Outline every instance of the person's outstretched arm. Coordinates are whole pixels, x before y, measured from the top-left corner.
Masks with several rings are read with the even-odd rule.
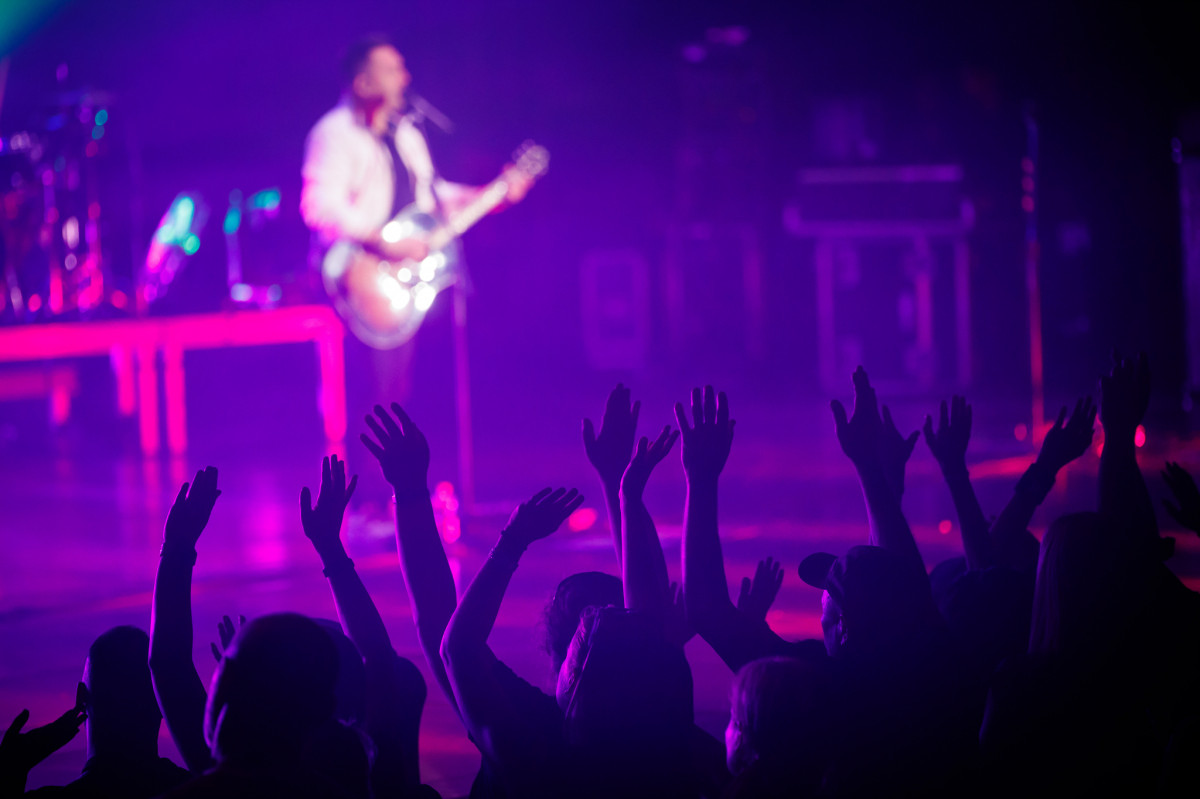
[[[855,466],[866,502],[870,526],[869,543],[893,551],[925,572],[924,563],[908,523],[902,511],[895,485],[895,475],[891,476],[884,460],[883,421],[880,416],[876,395],[861,365],[854,374],[855,401],[852,415],[848,418],[843,405],[837,399],[831,402],[838,439],[843,451]]]
[[[666,457],[680,434],[666,426],[652,444],[645,436],[640,440],[622,479],[620,488],[622,543],[622,573],[625,607],[629,610],[639,611],[652,618],[665,622],[673,603],[673,599],[665,559],[654,523],[643,501],[644,490],[653,468]]]
[[[1057,474],[1067,465],[1087,452],[1093,442],[1096,408],[1090,396],[1077,401],[1068,419],[1066,406],[1062,408],[1055,422],[1047,432],[1037,458],[1018,481],[1013,496],[990,527],[989,536],[996,562],[1027,574],[1033,574],[1036,570],[1039,545],[1028,529],[1034,514],[1054,485]]]
[[[764,624],[754,622],[738,611],[730,598],[718,528],[718,481],[731,450],[735,421],[730,418],[730,406],[725,394],[715,395],[712,386],[694,389],[691,398],[691,423],[683,404],[676,403],[675,413],[682,440],[681,454],[687,486],[682,547],[682,566],[685,606],[689,623],[734,672],[756,658],[785,653],[787,644]]]
[[[192,572],[197,557],[195,546],[209,519],[217,498],[221,493],[217,488],[217,468],[208,467],[197,473],[191,485],[184,483],[167,517],[159,566],[154,587],[150,633],[149,664],[154,688],[160,710],[175,743],[189,770],[197,774],[213,765],[212,755],[204,739],[204,717],[207,695],[192,658],[193,628],[191,601]]]
[[[629,463],[633,453],[640,402],[630,403],[630,391],[619,383],[609,395],[602,418],[598,435],[591,419],[584,418],[582,425],[583,442],[588,459],[597,473],[601,482],[618,564],[622,564],[622,543],[620,490],[622,477]]]
[[[424,683],[402,678],[401,661],[393,648],[383,620],[343,546],[340,535],[344,513],[357,483],[357,475],[347,485],[344,461],[335,456],[323,458],[321,483],[315,507],[309,488],[302,488],[300,499],[300,513],[303,530],[321,559],[343,630],[362,656],[366,677],[367,699],[365,727],[379,750],[372,771],[372,786],[381,797],[402,795],[419,784],[418,738],[421,712],[425,698]]]
[[[441,640],[457,603],[454,579],[437,528],[428,487],[429,446],[423,434],[398,403],[391,403],[391,414],[381,406],[375,406],[375,417],[367,416],[365,420],[374,435],[361,434],[360,439],[378,461],[385,477],[395,492],[397,546],[402,573],[421,647],[435,679],[453,706],[455,701],[440,654]]]
[[[498,676],[499,662],[487,643],[511,578],[525,549],[533,542],[551,535],[582,502],[584,497],[574,490],[546,488],[515,510],[496,544],[465,592],[447,627],[441,646],[441,655],[462,719],[476,744],[507,785],[519,785],[530,778],[528,765],[536,762],[542,749],[537,730],[526,724],[524,709],[513,704]]]
[[[950,492],[960,524],[964,552],[968,569],[982,569],[994,564],[988,534],[990,528],[971,483],[966,461],[966,452],[971,433],[973,411],[962,396],[954,396],[949,407],[944,400],[941,404],[936,431],[932,417],[926,416],[923,429],[926,442],[939,466]]]
[[[1137,463],[1135,438],[1137,427],[1141,424],[1149,404],[1150,376],[1146,356],[1140,353],[1135,360],[1127,360],[1114,356],[1114,365],[1110,375],[1101,378],[1100,416],[1105,435],[1099,470],[1099,511],[1146,544],[1147,550],[1161,553],[1156,514],[1143,476]]]

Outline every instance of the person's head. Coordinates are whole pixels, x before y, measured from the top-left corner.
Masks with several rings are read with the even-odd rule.
[[[315,621],[296,613],[282,613],[256,618],[241,628],[212,677],[205,717],[205,736],[216,760],[250,767],[288,764],[298,759],[310,737],[333,718],[336,702],[335,686],[338,674],[338,652],[333,642]]]
[[[873,546],[855,546],[839,559],[823,552],[810,555],[800,565],[800,576],[808,584],[823,589],[821,623],[827,651],[832,657],[850,645],[861,652],[878,649],[928,626],[937,619],[927,575],[891,551]]]
[[[564,715],[564,735],[576,761],[586,773],[596,777],[589,787],[605,796],[627,789],[660,796],[658,789],[677,784],[687,768],[689,740],[694,720],[692,676],[683,651],[665,640],[661,623],[618,607],[589,608],[584,611],[564,662],[557,693]]]
[[[988,678],[1003,660],[1027,651],[1033,596],[1033,578],[1013,569],[998,566],[985,569],[963,570],[948,581],[939,580],[935,585],[935,596],[939,613],[978,675]]]
[[[146,632],[134,626],[119,626],[109,630],[97,638],[89,649],[78,693],[87,715],[89,749],[94,753],[110,751],[128,754],[156,751],[161,718],[151,679],[148,663],[149,638]]]
[[[403,107],[404,93],[411,81],[403,56],[387,37],[372,35],[358,40],[348,48],[343,63],[344,78],[350,94],[359,105],[371,108],[381,107],[395,112]]]
[[[797,781],[790,787],[807,792],[819,785],[825,766],[831,707],[828,699],[830,690],[827,672],[820,665],[789,657],[770,657],[752,661],[740,669],[732,681],[730,700],[730,718],[725,735],[727,766],[734,776],[754,765],[766,778],[787,774],[787,779]]]
[[[1142,606],[1150,600],[1148,587],[1149,565],[1131,538],[1098,513],[1077,513],[1061,517],[1051,524],[1042,541],[1038,564],[1029,647],[1031,653],[1084,654],[1110,646],[1132,632]]]
[[[592,571],[573,574],[562,580],[557,587],[544,612],[544,625],[547,632],[543,647],[551,657],[553,669],[556,674],[560,672],[569,647],[579,628],[581,615],[588,607],[622,606],[624,601],[622,584],[619,578],[599,572]]]

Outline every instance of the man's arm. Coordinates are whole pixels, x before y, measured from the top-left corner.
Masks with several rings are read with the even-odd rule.
[[[664,623],[673,604],[665,559],[655,526],[643,500],[644,489],[653,469],[670,451],[679,435],[666,426],[652,444],[644,436],[640,441],[622,479],[620,493],[622,525],[622,573],[625,609],[641,612]]]
[[[836,399],[830,404],[834,415],[838,440],[844,452],[855,466],[866,502],[870,526],[870,544],[894,551],[925,573],[924,564],[908,523],[902,511],[898,497],[881,456],[881,437],[884,424],[880,416],[875,392],[865,371],[860,366],[854,374],[855,402],[852,416],[848,419],[843,405]]]
[[[622,543],[620,487],[622,478],[633,452],[640,402],[630,402],[630,391],[619,383],[609,395],[602,418],[600,430],[598,435],[591,419],[584,418],[582,428],[585,451],[601,482],[618,564],[622,563]]]
[[[220,492],[217,488],[217,471],[213,466],[197,472],[191,486],[183,484],[166,522],[161,557],[154,588],[150,634],[149,666],[159,708],[175,743],[188,768],[194,773],[202,772],[213,764],[211,753],[204,739],[204,720],[206,692],[192,659],[193,627],[190,595],[192,572],[196,557],[195,544],[207,523]]]
[[[531,750],[537,752],[539,742],[529,738],[533,731],[524,722],[523,709],[513,706],[497,676],[498,660],[487,643],[509,583],[522,554],[531,543],[552,534],[571,513],[581,505],[583,498],[574,490],[558,489],[552,492],[547,487],[515,510],[494,548],[465,592],[447,627],[441,646],[441,656],[463,720],[470,734],[489,761],[510,784],[528,777],[521,765],[529,760]]]
[[[334,456],[323,459],[321,482],[316,506],[307,487],[302,489],[300,502],[301,526],[320,557],[331,588],[342,628],[363,658],[368,690],[366,728],[379,750],[372,773],[372,784],[380,795],[400,795],[420,784],[417,734],[425,695],[423,681],[418,696],[409,696],[415,684],[400,681],[399,660],[378,610],[357,573],[339,537],[345,510],[356,486],[357,476],[347,486],[344,462]]]
[[[682,546],[684,595],[688,621],[729,667],[735,672],[748,662],[763,656],[779,654],[786,648],[785,642],[764,624],[755,623],[739,612],[730,599],[718,529],[718,480],[731,450],[735,421],[729,418],[729,403],[723,392],[717,397],[710,385],[702,391],[694,388],[691,398],[691,424],[682,403],[675,404],[675,414],[682,438],[682,459],[687,485]]]
[[[1034,574],[1040,545],[1028,529],[1035,511],[1043,502],[1055,483],[1057,473],[1088,451],[1093,441],[1096,409],[1091,397],[1078,400],[1068,420],[1066,407],[1062,408],[1056,421],[1047,432],[1037,459],[1026,471],[1016,485],[1013,496],[990,527],[989,535],[993,552],[998,563],[1027,574]]]
[[[421,647],[436,681],[452,704],[457,706],[440,653],[441,642],[447,625],[456,608],[457,600],[453,576],[437,528],[428,488],[429,446],[423,434],[398,403],[391,403],[392,415],[381,406],[375,406],[375,418],[368,416],[366,420],[374,435],[361,434],[361,441],[378,461],[386,479],[393,488],[396,500],[397,546],[402,573]]]
[[[328,118],[317,124],[308,137],[302,171],[301,214],[307,226],[316,231],[327,241],[345,238],[365,243],[373,242],[379,235],[379,224],[354,208],[350,201],[352,196],[353,164],[351,154],[344,136],[340,136],[336,121]]]
[[[942,473],[950,492],[960,524],[964,552],[968,569],[982,569],[992,565],[993,560],[988,533],[989,526],[971,483],[965,456],[971,433],[973,412],[963,397],[954,396],[949,408],[944,400],[941,404],[937,429],[935,430],[932,417],[926,416],[923,429],[925,439]]]

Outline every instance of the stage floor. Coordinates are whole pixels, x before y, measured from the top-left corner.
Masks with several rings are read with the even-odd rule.
[[[316,486],[323,445],[315,418],[287,419],[250,410],[235,421],[221,421],[230,411],[199,411],[194,418],[188,457],[143,459],[130,423],[100,424],[84,410],[79,420],[56,434],[29,422],[29,407],[10,417],[11,404],[0,407],[0,671],[0,723],[7,724],[23,707],[32,710],[31,726],[47,722],[71,705],[88,644],[114,624],[149,625],[151,592],[163,520],[180,483],[206,464],[218,465],[223,494],[201,541],[194,585],[195,660],[205,680],[215,664],[209,650],[221,614],[252,616],[284,609],[330,618],[335,611],[317,558],[300,529],[297,507],[301,485]],[[837,449],[827,408],[818,403],[778,403],[734,404],[738,438],[722,484],[721,517],[728,576],[733,592],[762,556],[773,555],[789,568],[768,622],[787,638],[819,637],[819,593],[799,581],[794,566],[812,550],[840,551],[865,540],[865,512],[852,470]],[[552,691],[548,660],[539,647],[542,607],[559,578],[586,569],[616,570],[599,491],[579,444],[578,419],[603,406],[603,388],[585,400],[545,395],[522,403],[519,412],[477,399],[475,421],[479,515],[466,518],[463,538],[447,548],[460,590],[477,568],[512,506],[545,484],[574,484],[584,490],[599,520],[590,530],[560,532],[530,549],[516,574],[491,640],[497,655],[534,683]],[[347,532],[347,547],[385,619],[395,648],[424,670],[389,528],[356,519]],[[422,778],[448,797],[466,795],[479,758],[433,681],[427,676],[430,690],[422,725]],[[1014,438],[1010,413],[977,407],[971,469],[986,513],[997,513],[1033,452]],[[960,553],[960,538],[948,495],[924,443],[919,444],[908,472],[905,507],[928,565]],[[653,477],[647,498],[664,544],[673,579],[677,579],[683,498],[682,472],[673,454]],[[698,638],[686,648],[695,676],[698,722],[719,737],[726,722],[728,670]],[[1094,507],[1097,457],[1091,452],[1066,473],[1034,520],[1037,533],[1058,513]],[[1156,472],[1167,457],[1200,467],[1197,446],[1153,436],[1140,456],[1156,497],[1164,492]],[[83,765],[83,734],[31,774],[30,787],[70,781]],[[432,479],[455,481],[454,434],[443,405],[427,432],[436,450]],[[1181,532],[1173,565],[1192,587],[1200,587],[1200,541]],[[644,398],[643,431],[670,420],[670,397]],[[368,476],[374,465],[356,438],[342,448],[354,470]],[[896,416],[914,429],[921,417],[915,408],[899,408]],[[160,750],[177,757],[164,727]]]

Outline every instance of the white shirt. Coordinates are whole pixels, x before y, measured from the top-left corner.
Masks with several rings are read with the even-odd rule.
[[[395,193],[392,160],[384,143],[365,124],[349,103],[343,102],[323,116],[309,133],[302,173],[301,213],[306,223],[326,246],[340,237],[363,241],[377,233],[389,219]],[[395,143],[402,162],[412,180],[415,204],[424,212],[433,212],[441,205],[457,205],[469,191],[467,187],[441,180],[436,174],[424,136],[411,120],[404,116],[396,126]]]

